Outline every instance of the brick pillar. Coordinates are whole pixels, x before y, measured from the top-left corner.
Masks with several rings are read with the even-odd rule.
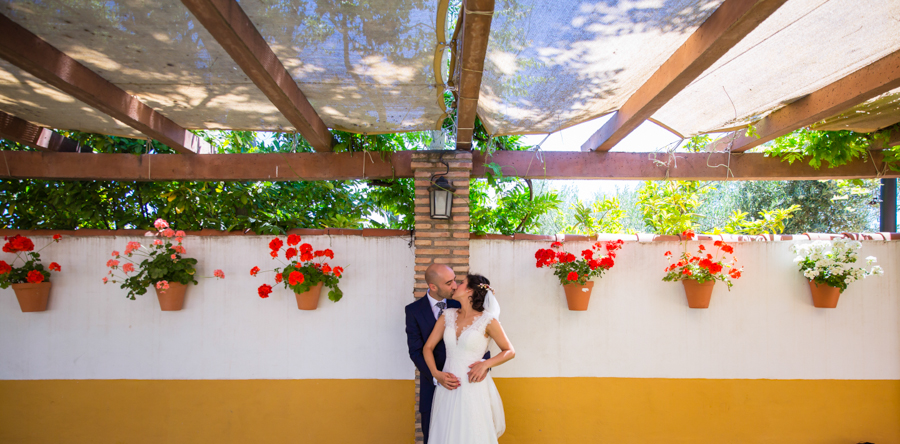
[[[458,277],[464,276],[469,270],[469,179],[472,168],[472,153],[467,151],[414,151],[411,164],[415,180],[415,276],[414,297],[417,299],[425,296],[427,285],[424,274],[425,269],[432,263],[445,263],[452,267]],[[442,152],[444,162],[450,166],[446,177],[457,189],[453,201],[451,220],[436,220],[430,218],[430,204],[428,188],[431,184],[430,179],[432,174],[445,172],[447,167],[438,161]],[[416,414],[415,435],[416,443],[422,443],[421,418]],[[416,413],[418,410],[420,384],[418,371],[416,371]]]

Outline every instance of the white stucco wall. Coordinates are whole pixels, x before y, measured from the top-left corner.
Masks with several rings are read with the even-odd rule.
[[[255,264],[265,270],[275,267],[267,246],[270,237],[244,236],[188,237],[185,242],[189,257],[198,258],[198,274],[211,276],[215,268],[225,271],[226,280],[200,279],[200,285],[189,287],[183,311],[161,312],[154,290],[132,302],[117,285],[101,283],[111,251],[123,251],[127,242],[144,240],[136,237],[67,237],[41,254],[46,263],[57,261],[64,271],[53,274],[49,310],[41,313],[21,313],[11,288],[0,292],[0,379],[233,379],[346,378],[411,379],[415,375],[406,351],[403,306],[412,301],[414,250],[408,247],[408,237],[304,236],[316,249],[332,248],[336,256],[330,264],[344,266],[343,299],[335,304],[323,296],[316,311],[298,311],[293,293],[274,283],[273,273],[251,277],[248,272]],[[266,282],[276,289],[268,299],[259,299],[256,288]],[[39,249],[48,239],[33,237]],[[1,253],[0,259],[9,261],[12,255]]]
[[[344,299],[336,304],[322,298],[318,311],[297,311],[293,294],[279,286],[268,300],[259,299],[255,290],[262,282],[273,284],[272,274],[250,277],[249,268],[270,266],[266,237],[246,236],[188,237],[185,248],[199,261],[199,274],[210,276],[219,267],[228,277],[223,281],[207,279],[189,288],[185,308],[179,312],[161,312],[153,292],[130,302],[118,286],[101,284],[109,254],[137,237],[68,237],[42,254],[46,261],[60,262],[64,272],[54,274],[49,311],[21,314],[11,288],[0,292],[0,379],[256,379],[322,378],[413,379],[414,372],[406,350],[403,307],[412,301],[414,251],[405,237],[303,236],[317,248],[331,247],[337,255],[334,264],[345,266]],[[718,283],[709,310],[689,310],[680,284],[662,282],[665,251],[680,248],[676,242],[626,243],[613,269],[596,284],[588,312],[567,311],[562,290],[549,269],[535,269],[533,253],[547,242],[472,240],[471,269],[491,279],[503,309],[501,320],[518,353],[516,359],[494,370],[496,377],[610,376],[615,377],[826,379],[900,379],[900,242],[865,241],[861,256],[876,255],[887,274],[852,284],[835,310],[813,308],[806,282],[793,266],[789,242],[738,242],[735,253],[746,270],[730,293]],[[590,244],[568,243],[567,248],[576,253]],[[49,239],[33,237],[39,248]],[[10,261],[11,255],[0,252],[0,259]]]
[[[567,310],[564,293],[551,269],[535,267],[534,251],[549,247],[547,242],[479,240],[471,243],[471,271],[490,278],[502,308],[501,320],[517,352],[516,359],[494,371],[496,377],[551,377],[555,376],[790,379],[900,379],[900,242],[864,241],[861,256],[876,255],[886,274],[854,283],[841,296],[837,309],[813,308],[808,285],[794,264],[789,242],[736,242],[734,251],[745,271],[729,293],[725,285],[717,282],[709,309],[689,309],[681,284],[661,281],[667,261],[662,254],[669,249],[677,254],[681,250],[678,242],[625,243],[612,270],[596,283],[587,313]],[[577,254],[590,243],[566,243],[567,250]],[[696,252],[696,241],[688,248]]]

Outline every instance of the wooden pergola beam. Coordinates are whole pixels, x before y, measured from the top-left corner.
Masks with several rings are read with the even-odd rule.
[[[25,145],[29,147],[43,151],[66,152],[76,152],[80,147],[76,141],[65,137],[49,129],[34,124],[1,111],[0,112],[0,138],[5,139]],[[84,147],[83,152],[91,152],[94,150],[89,147]]]
[[[609,120],[582,145],[582,151],[609,151],[642,123],[649,118],[677,94],[685,88],[788,0],[726,0],[659,68],[626,102]]]
[[[459,33],[456,44],[457,48],[458,60],[455,64],[455,72],[451,73],[454,83],[457,87],[457,115],[456,146],[457,150],[471,150],[478,102],[483,74],[484,65],[494,9],[495,0],[464,0],[460,13]]]
[[[897,51],[831,84],[773,112],[766,117],[755,123],[757,137],[747,136],[744,129],[724,137],[733,138],[732,152],[742,152],[758,146],[790,133],[796,130],[835,115],[888,91],[900,87],[900,51]]]
[[[151,138],[157,140],[183,154],[205,152],[209,152],[209,145],[200,138],[143,103],[138,99],[98,75],[85,66],[68,56],[0,13],[0,57],[58,89],[132,127]]]
[[[182,0],[182,2],[195,16],[247,75],[316,151],[328,152],[333,150],[334,140],[326,125],[289,73],[246,14],[235,0]]]
[[[6,151],[3,157],[4,165],[0,165],[0,178],[26,179],[156,181],[261,181],[388,179],[413,177],[411,166],[412,151],[395,152],[383,159],[378,156],[370,157],[360,153],[281,153],[259,154],[213,154],[201,156],[110,154],[89,154],[13,151]],[[743,154],[730,156],[730,172],[724,165],[729,163],[728,153],[678,153],[673,159],[663,154],[654,159],[649,153],[623,153],[543,152],[539,158],[536,153],[499,151],[486,160],[501,165],[504,175],[536,179],[638,180],[791,180],[874,178],[884,168],[881,152],[874,152],[875,164],[869,159],[858,160],[845,166],[815,170],[804,162],[789,163],[759,154]],[[473,177],[484,177],[486,158],[477,152],[473,157]],[[884,177],[900,177],[900,173],[888,170]]]

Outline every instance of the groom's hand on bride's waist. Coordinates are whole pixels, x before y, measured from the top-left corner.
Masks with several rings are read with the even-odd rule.
[[[449,390],[453,390],[459,387],[460,382],[456,376],[451,373],[444,372],[440,372],[434,376],[440,385]]]

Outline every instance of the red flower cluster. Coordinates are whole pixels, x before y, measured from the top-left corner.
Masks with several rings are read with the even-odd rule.
[[[550,267],[554,269],[554,274],[560,278],[562,284],[569,282],[577,282],[583,284],[592,277],[599,276],[605,271],[613,267],[615,263],[616,251],[622,247],[624,241],[618,240],[606,242],[595,242],[590,249],[582,250],[580,259],[573,254],[565,251],[553,251],[562,247],[561,242],[553,242],[550,249],[540,249],[535,252],[536,268]],[[601,257],[595,257],[603,249],[606,254]]]
[[[270,285],[264,284],[258,288],[258,293],[260,298],[268,298],[269,296],[272,292],[272,288]]]
[[[703,282],[714,280],[721,280],[727,283],[730,289],[732,282],[727,278],[738,279],[741,275],[741,270],[736,267],[736,259],[732,256],[729,262],[725,256],[733,253],[733,247],[718,239],[713,244],[717,249],[715,255],[706,252],[706,247],[700,243],[697,250],[698,255],[691,255],[685,250],[678,261],[670,264],[665,270],[667,274],[663,281],[676,281],[686,279],[693,279]],[[687,230],[680,235],[685,242],[696,237],[693,231]],[[671,261],[672,257],[672,251],[667,251],[663,254]],[[726,268],[730,268],[727,272],[723,273]]]
[[[25,283],[39,283],[49,279],[50,271],[61,271],[61,266],[53,261],[46,272],[40,264],[40,252],[50,244],[46,245],[36,252],[35,245],[32,240],[27,237],[18,234],[11,237],[4,237],[5,243],[2,247],[3,252],[16,254],[15,259],[10,263],[0,260],[0,288],[7,288],[10,284]],[[62,235],[56,234],[52,236],[53,242],[59,242]],[[21,267],[16,267],[15,263],[20,260],[24,263]]]
[[[1,248],[3,252],[11,253],[24,252],[29,252],[34,250],[34,243],[28,238],[20,235],[16,235],[10,238],[5,237],[4,239],[9,241]],[[56,240],[55,235],[54,238]]]
[[[27,277],[27,281],[30,283],[39,283],[43,281],[44,281],[44,275],[40,272],[36,270],[32,270],[28,272]]]
[[[337,295],[335,300],[339,299],[341,294],[336,285],[344,270],[340,267],[332,267],[326,262],[313,262],[318,258],[334,259],[334,252],[330,249],[316,250],[308,243],[301,244],[302,240],[301,236],[292,234],[287,237],[287,247],[284,252],[284,258],[288,260],[283,268],[275,268],[275,283],[284,283],[286,287],[291,288],[296,292],[306,291],[319,282],[323,282],[333,289],[333,293]],[[271,257],[276,260],[280,255],[280,250],[286,245],[280,238],[275,238],[268,242]],[[272,287],[265,284],[259,288],[260,297],[268,297]],[[260,271],[259,267],[254,267],[249,273],[255,277]]]

